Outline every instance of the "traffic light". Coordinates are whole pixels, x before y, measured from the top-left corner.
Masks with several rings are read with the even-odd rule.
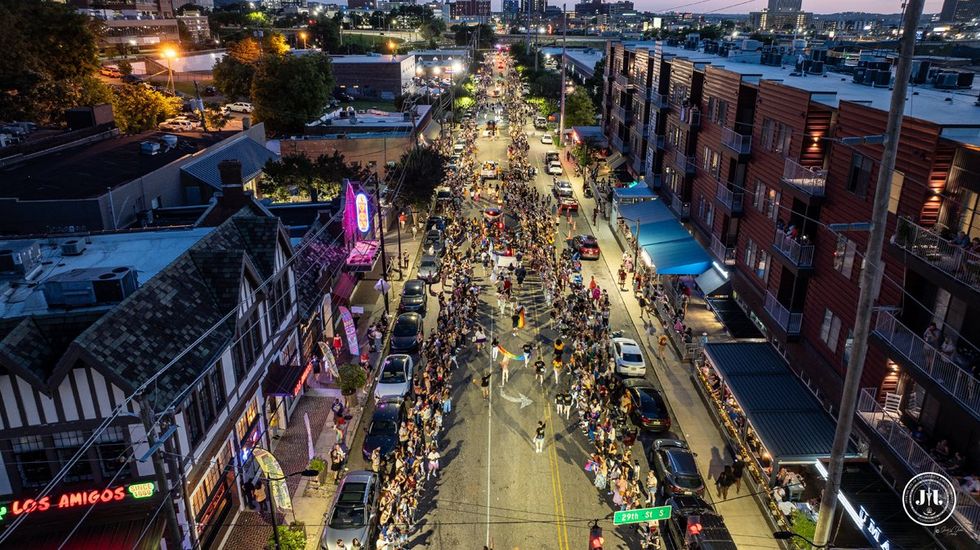
[[[590,528],[589,543],[589,550],[602,550],[604,542],[602,534],[602,528],[595,521]]]

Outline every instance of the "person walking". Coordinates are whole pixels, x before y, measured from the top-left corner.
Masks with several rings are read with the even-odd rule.
[[[560,357],[556,357],[553,361],[553,367],[555,382],[556,386],[559,382],[559,378],[563,367],[562,361]]]
[[[260,512],[265,512],[267,505],[266,503],[267,499],[267,495],[265,485],[261,480],[255,482],[254,496],[257,507]]]
[[[490,381],[493,373],[488,371],[481,379],[480,383],[482,391],[483,399],[489,399],[490,385]]]
[[[665,361],[666,350],[668,342],[668,338],[667,338],[666,334],[661,334],[658,341],[658,350],[661,361]]]
[[[556,394],[555,399],[556,409],[556,413],[558,417],[562,417],[564,410],[564,395],[562,391],[560,391]]]
[[[540,454],[543,450],[543,445],[545,437],[545,424],[543,421],[539,421],[536,430],[534,440],[535,452]]]
[[[428,471],[425,478],[428,480],[430,476],[438,477],[439,463],[441,456],[434,444],[427,455],[428,463]]]
[[[539,383],[539,387],[543,386],[543,382],[545,375],[545,362],[539,358],[534,362],[535,370],[535,378]]]
[[[716,479],[716,485],[717,495],[724,500],[727,500],[728,496],[728,492],[730,488],[735,482],[732,466],[726,465],[723,471]]]
[[[737,455],[732,465],[732,471],[734,483],[736,490],[736,494],[739,494],[743,475],[744,473],[745,463]]]
[[[506,356],[500,363],[501,369],[501,387],[505,386],[509,378],[509,360]]]
[[[499,341],[495,336],[491,341],[491,349],[490,349],[492,361],[496,362],[499,355]]]
[[[255,504],[255,485],[251,481],[247,480],[242,484],[242,489],[246,502],[246,504],[249,508],[253,508]]]
[[[371,454],[371,468],[374,473],[379,473],[380,469],[381,460],[380,453],[380,448],[375,448]]]
[[[640,309],[640,313],[639,315],[640,319],[645,319],[647,311],[648,304],[645,296],[641,294],[638,298],[638,304]]]

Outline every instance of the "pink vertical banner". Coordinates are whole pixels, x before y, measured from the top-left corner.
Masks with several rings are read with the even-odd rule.
[[[309,415],[305,411],[304,416],[304,421],[306,429],[307,434],[308,450],[308,455],[309,461],[313,459],[315,455],[315,451]]]

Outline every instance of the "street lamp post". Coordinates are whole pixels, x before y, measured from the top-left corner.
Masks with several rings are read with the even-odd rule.
[[[177,51],[172,47],[167,47],[162,52],[167,62],[168,79],[167,88],[172,94],[175,93],[175,86],[172,67],[172,60],[178,56]]]
[[[269,487],[269,494],[267,499],[270,504],[270,512],[273,531],[274,545],[274,550],[281,550],[281,545],[279,537],[277,520],[276,516],[277,514],[274,496],[271,493],[271,487],[268,482],[277,482],[284,481],[288,478],[298,475],[305,477],[315,477],[321,473],[317,470],[307,469],[300,471],[285,475],[279,478],[275,478],[263,477]]]
[[[303,44],[304,51],[307,47],[307,41],[306,43],[307,37],[307,33],[304,31],[300,31],[298,34],[299,38],[302,40]]]

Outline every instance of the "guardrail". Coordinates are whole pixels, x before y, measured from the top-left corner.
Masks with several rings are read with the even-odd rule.
[[[782,178],[784,182],[797,188],[812,196],[823,197],[825,193],[827,174],[827,170],[806,167],[801,165],[797,162],[790,158],[786,158]]]
[[[774,234],[774,247],[782,255],[799,267],[812,267],[815,253],[815,246],[811,244],[803,244],[797,241],[777,228]]]
[[[680,149],[675,149],[674,162],[678,169],[682,172],[688,175],[692,175],[696,173],[696,158],[693,156],[685,156]]]
[[[721,260],[725,265],[735,265],[736,261],[736,248],[732,246],[726,246],[717,236],[713,235],[710,247],[711,251],[717,259]]]
[[[786,307],[781,304],[778,300],[771,292],[767,292],[765,300],[765,310],[779,326],[789,334],[795,335],[800,333],[802,321],[802,313],[789,311]]]
[[[716,197],[731,213],[740,213],[743,211],[744,196],[744,191],[734,191],[728,188],[726,183],[721,181],[716,181]]]
[[[751,152],[751,148],[752,136],[741,134],[732,129],[727,127],[722,127],[722,143],[727,147],[740,154],[747,154]]]
[[[980,291],[980,255],[967,251],[945,239],[935,232],[918,225],[907,218],[901,217],[898,221],[893,242],[933,267]]]

